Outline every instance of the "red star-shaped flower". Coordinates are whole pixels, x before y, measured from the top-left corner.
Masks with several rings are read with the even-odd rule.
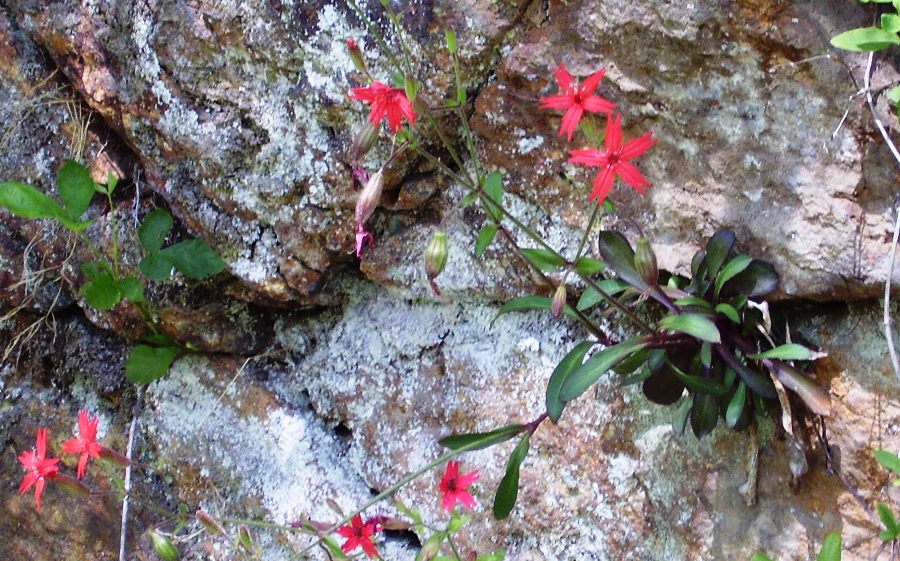
[[[629,161],[642,155],[657,142],[650,131],[641,137],[629,141],[623,145],[623,138],[621,124],[621,114],[613,118],[608,116],[605,140],[606,150],[590,149],[571,150],[569,162],[587,166],[601,168],[593,182],[593,188],[589,198],[596,200],[598,204],[602,203],[612,188],[616,175],[640,193],[644,195],[644,189],[651,185]]]
[[[371,105],[369,118],[373,125],[378,126],[385,116],[388,121],[390,130],[395,134],[401,129],[401,121],[404,116],[411,126],[415,124],[416,115],[412,105],[403,89],[390,87],[378,81],[373,81],[369,87],[352,88],[350,98],[363,101]]]
[[[41,511],[41,498],[45,485],[45,479],[52,479],[57,475],[59,468],[56,464],[60,461],[59,458],[47,458],[46,454],[48,429],[43,427],[38,429],[36,440],[36,449],[24,452],[18,457],[18,461],[25,467],[26,473],[19,488],[20,494],[25,494],[33,485],[35,489],[35,499],[37,511]]]
[[[477,470],[464,475],[459,475],[459,462],[455,461],[449,461],[445,473],[442,478],[439,485],[440,492],[443,494],[442,505],[445,510],[452,511],[458,501],[470,510],[474,508],[476,504],[474,498],[467,489],[472,483],[478,480],[479,476]]]
[[[62,452],[68,454],[80,454],[77,470],[77,478],[82,478],[86,472],[86,468],[90,458],[99,458],[103,449],[96,441],[97,430],[99,419],[95,417],[91,417],[87,411],[81,410],[78,415],[79,436],[62,443]]]
[[[591,75],[576,87],[572,76],[568,71],[563,63],[559,63],[559,67],[553,70],[562,93],[540,99],[540,107],[545,109],[566,110],[562,119],[559,136],[567,135],[567,140],[570,142],[584,112],[612,114],[615,109],[615,104],[599,96],[594,93],[605,73],[605,68]]]
[[[360,546],[369,558],[380,558],[374,543],[374,536],[379,530],[378,519],[373,519],[363,523],[361,515],[357,514],[351,521],[349,525],[343,526],[337,529],[337,533],[348,540],[340,547],[344,553],[349,553]]]

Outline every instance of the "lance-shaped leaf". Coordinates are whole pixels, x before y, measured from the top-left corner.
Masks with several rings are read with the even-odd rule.
[[[520,249],[522,255],[530,264],[543,271],[548,272],[555,272],[562,268],[566,263],[562,257],[555,253],[546,249]]]
[[[687,374],[673,363],[667,359],[667,364],[678,379],[690,390],[715,396],[721,396],[725,394],[728,389],[720,383],[710,379],[706,379],[699,376]]]
[[[744,271],[750,264],[752,260],[748,255],[738,255],[728,262],[715,278],[715,284],[714,295],[718,297],[722,287],[725,283]]]
[[[704,315],[694,314],[681,314],[679,315],[669,315],[663,318],[659,322],[659,327],[666,330],[684,333],[701,340],[713,343],[720,343],[721,339],[719,331],[714,322]]]
[[[477,237],[475,245],[475,254],[478,258],[481,256],[494,239],[498,231],[498,227],[493,224],[488,224],[481,229]]]
[[[813,413],[820,415],[827,416],[831,414],[832,407],[830,395],[817,384],[799,370],[782,362],[774,360],[770,362],[774,368],[774,372],[779,381],[787,388],[795,392]]]
[[[718,274],[720,269],[725,262],[735,243],[736,237],[732,231],[728,230],[719,230],[708,240],[704,259],[700,269],[705,269],[708,280],[713,281]]]
[[[575,269],[579,274],[590,277],[600,272],[606,268],[606,264],[601,261],[587,257],[579,257],[575,263]]]
[[[740,382],[738,388],[732,397],[726,411],[726,422],[729,427],[733,429],[737,426],[743,415],[746,407],[746,385],[742,382]]]
[[[817,561],[841,561],[841,535],[835,531],[828,534],[823,542],[819,555],[817,557]]]
[[[599,250],[604,262],[618,274],[620,278],[642,291],[646,289],[647,285],[634,266],[634,252],[626,238],[620,233],[613,231],[601,231],[599,235]]]
[[[774,385],[769,377],[755,370],[748,368],[739,361],[730,350],[721,345],[715,345],[714,349],[723,360],[744,382],[755,394],[767,399],[775,399],[777,395]]]
[[[548,415],[551,421],[555,423],[559,420],[565,406],[565,402],[560,399],[560,391],[563,384],[567,377],[578,367],[582,364],[584,357],[593,344],[593,342],[585,341],[575,347],[562,359],[553,372],[547,385],[545,402]]]
[[[783,360],[800,360],[804,361],[815,360],[828,355],[825,353],[817,352],[799,344],[789,343],[774,348],[761,353],[749,354],[748,357],[754,360],[760,360],[765,358]]]
[[[577,309],[583,311],[591,308],[606,299],[597,290],[589,286],[583,292],[576,306]],[[619,279],[606,279],[596,283],[598,287],[610,296],[618,295],[630,287],[628,283]]]
[[[8,210],[14,215],[24,218],[37,219],[53,219],[57,220],[70,230],[77,231],[82,231],[89,226],[90,222],[81,222],[70,219],[64,209],[53,199],[32,186],[15,182],[1,182],[0,187],[0,205]]]
[[[528,428],[524,425],[518,424],[512,424],[492,431],[481,433],[476,433],[458,434],[450,435],[439,440],[439,444],[445,447],[455,450],[463,449],[471,451],[487,448],[511,439]]]
[[[885,528],[878,536],[884,541],[891,541],[897,538],[898,534],[900,534],[900,525],[897,521],[892,510],[886,505],[879,502],[877,505],[877,512]]]
[[[595,353],[588,361],[581,365],[565,379],[560,390],[560,399],[567,402],[577,398],[604,374],[637,351],[644,349],[651,344],[643,337],[634,337]]]
[[[694,433],[698,439],[702,438],[711,432],[717,425],[719,413],[718,408],[718,402],[715,396],[699,392],[694,394],[691,412],[691,426]]]
[[[497,314],[497,317],[507,313],[534,310],[551,310],[552,300],[550,297],[536,296],[524,296],[511,299],[503,304]],[[564,309],[565,315],[574,318],[578,318],[574,310],[570,305],[566,305]]]
[[[499,520],[506,518],[512,510],[515,504],[518,493],[520,468],[529,451],[530,434],[526,433],[515,448],[509,458],[505,474],[498,487],[495,497],[493,508],[494,517]]]
[[[886,450],[880,449],[874,453],[876,460],[884,467],[892,471],[898,475],[900,475],[900,457]]]

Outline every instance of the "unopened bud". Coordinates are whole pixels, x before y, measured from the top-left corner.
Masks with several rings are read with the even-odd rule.
[[[208,514],[201,510],[196,510],[195,516],[202,525],[207,533],[213,536],[219,534],[226,535],[226,532],[219,522],[213,518]]]
[[[383,169],[370,176],[368,181],[360,193],[357,200],[355,215],[357,225],[363,225],[372,214],[377,207],[379,203],[383,187]]]
[[[641,277],[648,285],[653,286],[657,284],[659,275],[656,258],[648,240],[642,237],[637,240],[635,249],[634,266]]]
[[[379,523],[380,529],[391,531],[403,531],[408,530],[412,525],[408,522],[401,519],[390,517],[382,517]]]
[[[251,535],[248,527],[242,524],[238,528],[237,534],[239,543],[247,552],[251,554],[254,552],[252,536]]]
[[[442,230],[436,230],[433,235],[426,248],[425,255],[425,267],[427,276],[429,280],[433,280],[442,273],[445,268],[448,257],[448,245],[446,233]]]
[[[71,495],[78,496],[88,496],[91,494],[91,490],[85,485],[76,479],[61,473],[57,473],[50,479],[57,485]]]
[[[353,132],[353,139],[349,154],[350,158],[353,162],[357,162],[370,151],[378,139],[379,135],[379,129],[367,118],[363,123],[356,127]]]
[[[131,461],[124,455],[114,450],[105,447],[101,447],[100,452],[100,457],[107,460],[115,463],[123,467],[131,466]]]
[[[444,536],[440,533],[435,533],[425,543],[420,550],[418,555],[416,557],[416,561],[430,561],[438,555]]]
[[[346,45],[348,53],[356,69],[361,73],[368,74],[363,55],[355,39],[351,38],[346,40]]]
[[[150,535],[151,544],[154,551],[159,558],[164,561],[180,561],[180,555],[177,549],[171,541],[156,530],[152,530],[149,535]]]
[[[567,291],[565,283],[561,283],[556,289],[551,302],[551,315],[555,318],[559,318],[562,314],[567,301]]]

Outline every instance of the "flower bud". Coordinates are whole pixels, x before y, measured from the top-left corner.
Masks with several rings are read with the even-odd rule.
[[[358,226],[364,225],[377,207],[379,203],[383,187],[383,170],[381,169],[370,176],[368,181],[358,196],[355,213],[355,219]]]
[[[49,478],[58,486],[71,495],[76,496],[88,496],[91,494],[91,490],[85,485],[76,479],[61,473],[57,473]]]
[[[131,466],[131,461],[124,455],[114,450],[105,447],[101,447],[99,453],[101,458],[115,463],[123,467]]]
[[[445,268],[448,257],[448,245],[446,233],[442,230],[436,230],[433,235],[426,248],[425,255],[425,266],[428,279],[432,280],[441,274]]]
[[[401,531],[408,530],[412,525],[408,522],[401,519],[390,517],[382,517],[378,524],[382,530],[395,531]]]
[[[354,129],[352,137],[353,139],[349,154],[350,158],[353,162],[357,162],[370,151],[378,139],[379,135],[379,129],[368,119]]]
[[[444,537],[442,533],[435,533],[427,540],[420,550],[419,553],[416,557],[416,561],[430,561],[437,556],[440,550]]]
[[[368,74],[363,55],[355,39],[351,38],[346,40],[346,45],[348,53],[356,69],[361,73]]]
[[[567,301],[567,291],[565,283],[561,283],[556,289],[551,302],[551,315],[555,318],[559,318],[562,314]]]
[[[252,536],[251,536],[249,528],[245,525],[241,524],[238,528],[237,534],[238,536],[238,542],[248,553],[253,554],[254,552]]]
[[[196,510],[195,516],[197,519],[203,526],[206,532],[212,536],[219,534],[226,535],[226,532],[219,522],[213,518],[208,514],[201,510]]]
[[[156,530],[152,530],[149,534],[153,550],[162,561],[180,561],[180,555],[177,549],[171,541]]]
[[[655,286],[658,281],[659,275],[656,258],[648,239],[641,237],[637,240],[635,249],[634,266],[641,277],[649,286]]]

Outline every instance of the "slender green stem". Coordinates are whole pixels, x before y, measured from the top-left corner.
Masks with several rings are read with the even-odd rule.
[[[462,561],[462,558],[454,541],[451,535],[447,533],[447,540],[450,546],[457,561]]]
[[[482,171],[478,154],[475,148],[474,139],[468,123],[468,118],[463,106],[462,106],[459,93],[462,89],[462,82],[459,61],[457,55],[453,53],[452,57],[457,93],[456,105],[457,112],[463,128],[465,141],[467,145],[475,170],[476,177],[481,181]]]
[[[600,205],[595,205],[593,210],[587,227],[583,235],[574,259],[573,258],[573,263],[577,262],[578,259],[581,258],[591,232],[597,220],[601,216],[602,206]]]
[[[117,280],[119,277],[120,266],[119,259],[118,226],[117,221],[117,215],[111,193],[107,192],[107,200],[109,205],[111,221],[112,235],[112,260],[114,275]]]

